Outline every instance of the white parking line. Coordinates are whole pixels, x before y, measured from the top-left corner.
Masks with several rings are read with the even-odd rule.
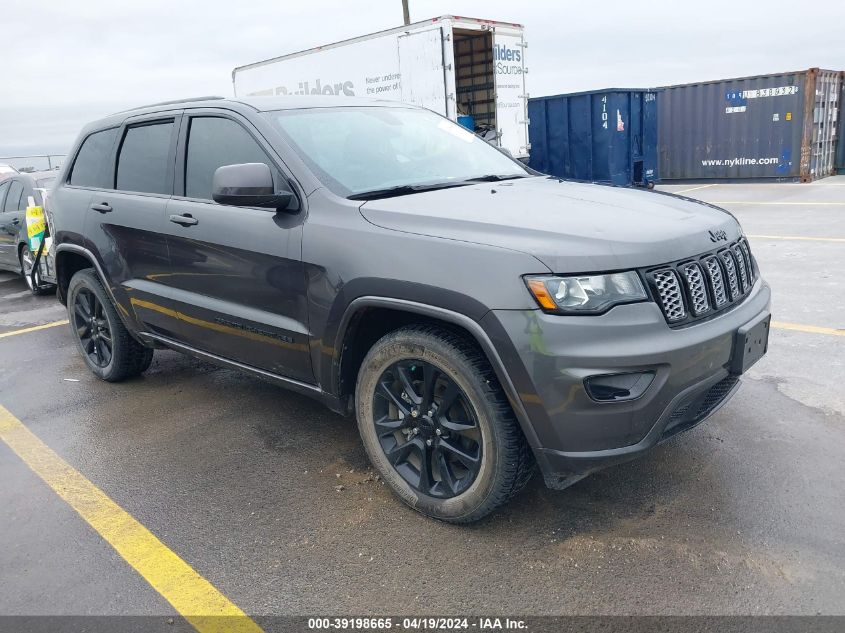
[[[718,186],[719,183],[710,184],[702,185],[690,188],[672,192],[669,193],[680,194],[706,188]]]
[[[764,235],[748,235],[748,237],[752,239],[773,240],[788,240],[809,241],[832,242],[840,242],[845,243],[845,238],[827,238],[821,237],[799,236],[786,236]]]

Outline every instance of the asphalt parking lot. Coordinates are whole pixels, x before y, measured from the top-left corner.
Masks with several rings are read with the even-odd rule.
[[[0,272],[0,404],[48,447],[247,614],[845,614],[845,212],[845,176],[811,184],[675,185],[660,188],[724,205],[741,220],[759,264],[774,293],[774,322],[768,355],[751,370],[738,394],[710,420],[638,461],[611,468],[558,492],[546,489],[538,476],[513,503],[476,526],[458,527],[429,520],[398,503],[370,471],[353,422],[334,415],[316,403],[252,378],[168,352],[159,352],[144,377],[121,384],[101,383],[86,369],[62,320],[66,314],[53,296],[31,297],[21,279]],[[0,440],[0,614],[119,614],[177,616],[178,611],[7,444]]]

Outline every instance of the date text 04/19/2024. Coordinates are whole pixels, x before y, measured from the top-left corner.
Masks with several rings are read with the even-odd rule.
[[[465,617],[432,617],[405,617],[401,618],[387,617],[342,617],[308,618],[308,626],[309,630],[364,630],[368,631],[389,630],[393,629],[413,631],[444,630],[474,630],[481,631],[514,630],[527,630],[527,623],[521,619],[494,617],[479,617],[470,619]]]

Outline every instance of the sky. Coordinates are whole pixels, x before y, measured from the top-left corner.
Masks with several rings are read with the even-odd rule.
[[[402,20],[401,0],[309,0],[248,0],[236,3],[213,0],[123,0],[3,0],[0,10],[1,32],[27,35],[0,41],[0,156],[67,152],[83,124],[107,114],[143,104],[200,95],[232,96],[231,71],[236,66],[400,25]],[[648,87],[820,67],[845,70],[845,1],[827,0],[805,3],[790,0],[652,0],[648,2],[609,0],[501,0],[470,1],[410,0],[412,21],[448,14],[522,23],[526,30],[527,89],[532,96],[615,87]]]

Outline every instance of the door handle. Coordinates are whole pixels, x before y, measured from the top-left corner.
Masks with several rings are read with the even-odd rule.
[[[90,208],[101,213],[108,213],[114,210],[107,202],[102,202],[104,203],[92,204]]]
[[[184,214],[182,215],[170,215],[169,218],[170,221],[183,226],[189,226],[198,224],[198,220],[189,214]]]
[[[19,218],[15,218],[10,222],[14,225],[18,225],[20,222]]]

